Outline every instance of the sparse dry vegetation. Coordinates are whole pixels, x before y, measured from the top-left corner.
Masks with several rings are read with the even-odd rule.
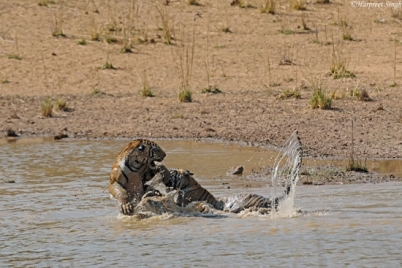
[[[195,37],[194,28],[192,34],[191,39],[186,36],[183,27],[181,30],[182,34],[181,37],[182,43],[178,45],[176,49],[172,49],[172,54],[176,69],[176,72],[180,80],[179,90],[178,97],[180,102],[192,102],[192,94],[190,85],[190,81],[192,76],[194,55],[195,43]]]
[[[355,151],[354,134],[354,123],[352,118],[352,127],[351,140],[350,153],[347,166],[346,169],[348,171],[364,172],[368,172],[368,170],[366,164],[367,163],[364,163],[360,160],[356,159],[354,149]]]
[[[140,91],[140,95],[143,97],[154,97],[155,95],[153,93],[149,84],[148,78],[145,70],[144,72],[143,80],[142,85],[142,87]]]
[[[55,103],[55,108],[62,111],[66,111],[68,110],[68,106],[67,101],[62,98],[59,98]]]
[[[39,7],[40,6],[44,6],[49,7],[51,5],[55,4],[55,1],[53,0],[42,0],[38,2]]]
[[[217,109],[209,104],[221,99],[223,104],[218,117],[232,111],[244,111],[240,120],[250,120],[249,111],[267,119],[269,115],[261,103],[278,113],[277,106],[296,114],[307,123],[305,113],[315,113],[326,118],[355,112],[363,117],[369,117],[370,123],[376,127],[384,124],[377,115],[392,121],[398,120],[398,108],[388,100],[401,98],[399,65],[401,60],[398,52],[401,48],[400,34],[401,20],[400,10],[351,9],[350,3],[338,2],[329,5],[327,0],[306,1],[302,0],[253,0],[233,1],[234,7],[229,6],[232,1],[191,0],[177,1],[151,0],[108,1],[25,0],[2,1],[4,9],[0,16],[0,46],[4,63],[0,72],[1,97],[18,94],[26,102],[25,96],[52,96],[72,96],[75,117],[80,115],[74,95],[90,98],[90,94],[103,97],[89,99],[95,101],[112,101],[113,96],[122,96],[154,106],[160,102],[166,104],[169,99],[196,103],[184,105],[187,113],[203,114],[208,111],[203,127],[207,127],[209,117],[217,113]],[[305,86],[303,73],[307,70],[317,74],[317,80],[325,82],[325,86]],[[336,106],[334,110],[319,113],[304,109],[310,107],[326,109]],[[381,101],[383,108],[372,113],[378,102],[362,103],[371,99]],[[53,98],[53,115],[59,115],[57,98]],[[227,105],[226,101],[243,102],[242,107]],[[152,96],[157,93],[156,101],[143,99],[139,96]],[[141,71],[139,80],[131,79],[137,69]],[[280,99],[295,98],[304,97],[297,100],[275,101],[276,96]],[[40,53],[48,68],[41,68]],[[40,103],[35,102],[34,109],[37,117]],[[249,138],[238,132],[232,138]],[[345,136],[338,127],[336,138]],[[263,139],[278,142],[277,136]],[[370,141],[378,139],[369,132]],[[148,70],[147,77],[143,76],[142,70]],[[213,95],[223,89],[225,94]],[[74,113],[62,113],[63,118]],[[198,133],[210,134],[201,129]],[[133,135],[145,134],[133,131]],[[401,149],[398,143],[393,148]],[[393,129],[390,133],[400,134]],[[392,120],[387,118],[392,113]],[[200,103],[204,104],[200,111]]]
[[[47,97],[46,99],[42,101],[41,106],[42,115],[45,117],[52,117],[53,111],[54,102],[53,101],[51,97]]]
[[[61,5],[56,9],[53,19],[52,24],[52,35],[56,37],[64,37],[66,36],[63,31],[63,4],[59,4]]]
[[[306,7],[306,0],[289,0],[290,6],[291,9],[296,10],[304,10],[308,9]]]
[[[169,15],[168,9],[163,5],[156,5],[156,8],[158,12],[161,19],[162,24],[162,28],[164,35],[163,34],[164,39],[164,43],[170,45],[172,44],[172,32],[173,34],[172,25],[174,25],[175,24],[171,22],[171,19]]]
[[[285,89],[281,94],[277,96],[277,99],[282,99],[280,100],[292,98],[299,99],[301,98],[301,94],[300,90],[296,89]]]
[[[347,78],[351,78],[355,77],[354,73],[346,69],[346,62],[347,64],[346,58],[343,53],[339,44],[338,46],[332,45],[332,52],[331,59],[330,72],[331,76],[335,79],[346,77]]]
[[[260,0],[259,3],[259,9],[261,13],[264,13],[275,14],[276,4],[276,0]]]

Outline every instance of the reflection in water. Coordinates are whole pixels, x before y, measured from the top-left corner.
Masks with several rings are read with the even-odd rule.
[[[21,143],[18,139],[16,143],[0,142],[0,178],[17,182],[13,184],[0,182],[0,267],[60,267],[163,266],[191,266],[236,267],[262,265],[296,267],[348,266],[359,267],[400,267],[402,263],[399,246],[402,242],[402,222],[400,201],[402,197],[402,183],[392,183],[334,186],[301,186],[297,188],[295,206],[301,209],[302,213],[295,217],[278,219],[252,214],[230,214],[225,218],[181,217],[152,218],[140,221],[125,217],[118,217],[116,203],[110,199],[106,189],[111,165],[116,154],[128,141],[76,141]],[[169,167],[184,167],[194,172],[202,185],[218,196],[251,192],[269,196],[270,188],[227,189],[220,181],[230,166],[245,165],[248,173],[254,167],[272,165],[276,154],[252,148],[218,144],[210,144],[182,141],[159,141],[168,155],[164,163]],[[237,183],[238,178],[227,178],[231,185]]]

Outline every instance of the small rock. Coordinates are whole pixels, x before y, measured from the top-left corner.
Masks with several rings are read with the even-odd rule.
[[[10,128],[6,130],[6,135],[4,136],[9,137],[19,137],[19,135],[15,133],[15,131]]]
[[[226,174],[229,175],[241,175],[243,173],[244,167],[242,166],[235,166],[228,170]]]
[[[68,138],[68,135],[63,133],[61,133],[59,134],[55,136],[54,135],[54,140],[60,140],[64,138]]]

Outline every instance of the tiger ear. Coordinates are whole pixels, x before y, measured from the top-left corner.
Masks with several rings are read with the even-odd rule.
[[[194,175],[193,173],[188,170],[186,170],[185,175],[191,175],[189,176]]]
[[[139,151],[144,151],[144,146],[142,145],[141,144],[138,148]]]

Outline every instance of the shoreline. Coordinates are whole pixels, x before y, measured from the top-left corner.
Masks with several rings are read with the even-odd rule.
[[[338,185],[361,184],[371,183],[398,182],[402,181],[402,175],[401,177],[393,172],[386,172],[370,171],[366,172],[346,171],[346,167],[337,163],[324,163],[312,165],[308,163],[303,164],[299,174],[300,177],[298,185],[309,185],[313,186],[330,185]],[[0,145],[21,141],[25,144],[37,139],[37,142],[63,142],[86,141],[131,141],[131,138],[115,137],[91,138],[65,138],[61,140],[56,140],[51,136],[27,136],[15,138],[0,138]],[[267,185],[266,177],[271,175],[271,169],[260,169],[260,171],[253,170],[251,174],[247,174],[239,176],[226,176],[229,177],[236,177],[242,183],[234,185],[227,183],[226,187],[242,188],[255,187],[263,187]],[[174,139],[158,138],[149,138],[152,140],[159,141],[190,141],[217,144],[226,144],[265,149],[277,152],[280,148],[275,148],[271,146],[261,146],[251,145],[246,142],[227,141],[208,138],[206,139],[188,139],[178,138]],[[317,160],[330,162],[342,161],[346,162],[348,158],[339,158],[305,157],[303,161],[312,162]],[[384,161],[400,161],[397,159],[381,159]],[[378,159],[371,161],[382,161]]]

